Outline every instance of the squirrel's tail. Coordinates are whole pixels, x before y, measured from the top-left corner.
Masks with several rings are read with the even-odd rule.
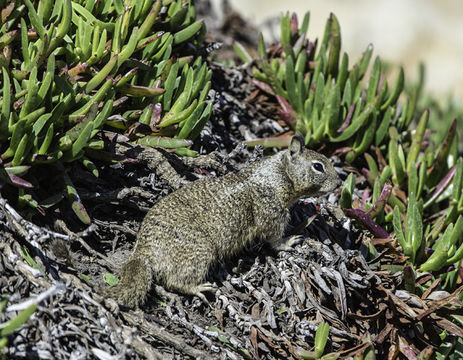
[[[122,267],[120,274],[121,278],[117,285],[106,289],[106,295],[115,299],[121,304],[130,307],[136,307],[144,303],[147,294],[151,287],[152,281],[152,270],[147,260],[132,256]]]

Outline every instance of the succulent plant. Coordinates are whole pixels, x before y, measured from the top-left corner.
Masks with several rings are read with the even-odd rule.
[[[22,325],[29,319],[38,307],[38,303],[33,303],[26,308],[20,312],[12,319],[4,323],[0,323],[0,352],[7,346],[8,342],[7,336],[19,330]],[[8,297],[2,296],[0,300],[0,312],[1,314],[4,310],[8,301]]]
[[[422,67],[417,85],[408,86],[404,94],[405,78],[403,69],[399,67],[394,85],[388,85],[382,61],[377,57],[367,72],[374,48],[370,45],[356,63],[350,69],[348,55],[341,52],[340,25],[332,13],[327,22],[322,40],[309,40],[307,33],[310,17],[308,12],[299,27],[296,15],[287,13],[280,18],[281,37],[279,42],[267,47],[261,34],[258,49],[258,57],[253,63],[254,84],[263,91],[274,96],[280,107],[281,117],[290,129],[303,135],[307,145],[330,144],[341,149],[337,152],[343,154],[346,161],[364,167],[362,171],[373,190],[367,201],[361,201],[361,207],[353,208],[352,196],[356,179],[352,173],[345,182],[341,195],[340,203],[347,213],[365,226],[375,237],[390,238],[393,233],[409,261],[422,271],[437,271],[446,266],[454,265],[458,269],[463,258],[463,239],[461,225],[463,210],[463,159],[457,155],[457,121],[448,117],[440,138],[432,134],[429,128],[430,110],[418,110],[417,105],[422,95],[424,72]],[[290,133],[273,138],[250,140],[251,145],[284,146]],[[242,61],[252,61],[251,57],[241,45],[235,43],[235,50]],[[437,220],[429,215],[442,214]],[[458,114],[454,107],[448,114]]]
[[[281,116],[292,129],[304,135],[307,144],[313,146],[322,142],[331,142],[349,150],[345,160],[352,162],[372,145],[381,146],[388,141],[388,128],[392,125],[403,128],[404,123],[409,123],[411,119],[397,116],[398,100],[404,85],[404,74],[401,68],[394,86],[391,91],[381,71],[382,64],[378,56],[375,60],[365,89],[364,79],[374,48],[370,45],[356,64],[349,70],[349,59],[346,53],[340,56],[341,42],[340,27],[337,19],[332,13],[327,22],[323,38],[319,48],[317,40],[311,42],[307,36],[310,16],[307,12],[299,29],[296,15],[285,14],[281,19],[281,41],[267,50],[262,35],[260,39],[257,64],[253,72],[255,84],[263,90],[274,95],[281,106]],[[243,60],[247,60],[249,55],[243,55],[245,49],[238,50]]]
[[[191,1],[182,0],[106,1],[26,1],[1,2],[2,14],[0,33],[0,64],[2,68],[1,83],[0,143],[1,159],[0,178],[2,182],[16,187],[19,201],[36,208],[44,205],[44,198],[29,190],[34,187],[29,178],[30,170],[48,164],[55,171],[65,174],[62,164],[78,160],[94,174],[99,174],[92,160],[104,147],[104,140],[100,131],[103,127],[125,135],[134,143],[178,149],[185,155],[196,155],[189,147],[210,116],[211,106],[206,100],[210,87],[211,71],[201,57],[194,57],[205,36],[205,24],[195,19],[195,8]],[[63,193],[80,219],[87,224],[90,220],[69,177],[63,175]]]

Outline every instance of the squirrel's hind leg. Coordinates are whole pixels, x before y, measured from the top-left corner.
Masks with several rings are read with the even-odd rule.
[[[178,290],[182,292],[182,293],[199,297],[202,301],[204,303],[208,305],[209,305],[209,303],[206,297],[203,293],[206,292],[215,292],[218,288],[210,282],[206,282],[201,284],[180,289]]]

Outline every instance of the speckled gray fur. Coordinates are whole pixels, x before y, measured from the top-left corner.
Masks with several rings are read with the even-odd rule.
[[[333,167],[326,157],[303,147],[303,139],[299,136],[294,136],[289,149],[255,163],[235,174],[201,180],[189,184],[161,199],[147,214],[141,225],[135,250],[121,270],[121,281],[110,290],[110,295],[123,304],[131,307],[140,305],[144,302],[153,281],[169,290],[198,296],[205,300],[203,292],[213,290],[213,285],[204,282],[211,266],[228,259],[242,250],[252,242],[258,239],[266,241],[276,250],[286,249],[292,244],[283,242],[282,237],[284,229],[289,219],[289,208],[298,198],[331,191],[340,185],[340,180]],[[322,164],[322,172],[313,167],[314,161]]]

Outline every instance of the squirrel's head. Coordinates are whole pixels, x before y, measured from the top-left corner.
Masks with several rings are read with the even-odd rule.
[[[292,182],[297,193],[301,195],[317,195],[335,190],[342,183],[330,161],[324,156],[314,151],[305,148],[304,140],[301,135],[297,134],[292,139],[287,152],[285,155],[287,164],[286,169],[288,175]]]

